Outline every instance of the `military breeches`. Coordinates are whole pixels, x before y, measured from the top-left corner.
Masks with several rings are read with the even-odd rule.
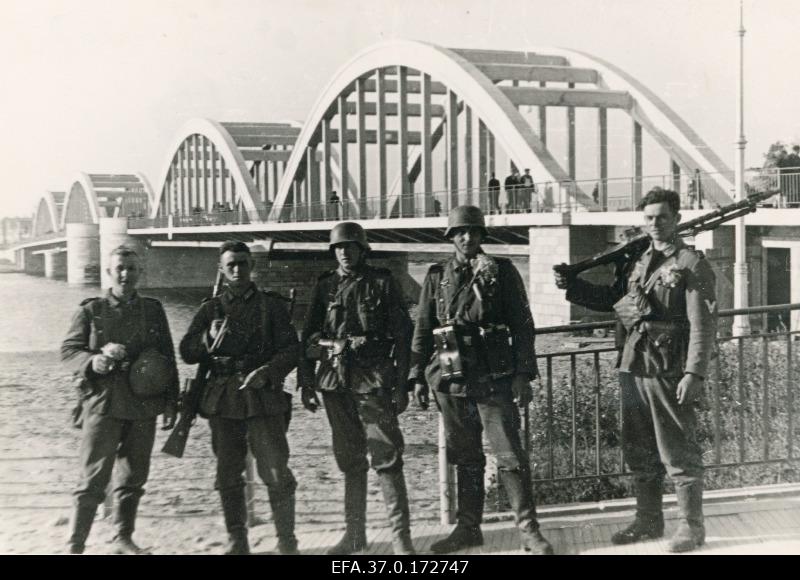
[[[678,405],[676,394],[679,378],[641,377],[625,372],[620,372],[620,379],[622,402],[622,429],[623,451],[626,462],[640,483],[662,480],[665,472],[671,477],[676,485],[688,485],[703,479],[702,452],[696,440],[696,415],[692,404]]]
[[[520,421],[519,411],[513,400],[510,390],[504,390],[485,397],[473,397],[453,396],[440,392],[434,393],[444,420],[448,461],[453,465],[484,468],[486,461],[483,451],[482,434],[484,428],[492,451],[497,457],[498,465],[501,470],[512,471],[529,469],[529,461],[522,447],[519,435]]]
[[[403,462],[404,441],[394,409],[393,401],[388,390],[381,389],[367,393],[353,393],[345,390],[329,391],[322,391],[323,401],[332,431],[333,448],[338,467],[344,473],[368,470],[367,451],[370,455],[372,467],[378,472],[392,471],[402,468]]]
[[[110,416],[87,412],[84,415],[80,448],[81,476],[75,495],[78,506],[96,506],[103,502],[116,459],[117,467],[114,488],[115,499],[117,503],[125,502],[128,498],[137,499],[142,496],[149,473],[151,453],[154,444],[156,427],[156,418],[141,420],[131,420],[117,419]]]
[[[212,435],[212,448],[217,459],[217,468],[215,488],[223,493],[229,490],[243,487],[245,483],[243,474],[245,470],[248,445],[255,460],[258,474],[268,489],[271,499],[276,501],[294,492],[296,485],[296,481],[288,465],[289,455],[289,448],[285,430],[285,420],[283,415],[249,417],[245,419],[233,419],[213,416],[209,419]]]

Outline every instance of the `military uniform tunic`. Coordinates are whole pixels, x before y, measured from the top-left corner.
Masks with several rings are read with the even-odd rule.
[[[578,279],[567,290],[567,300],[600,311],[609,311],[627,292],[650,285],[649,302],[652,311],[627,332],[619,361],[622,404],[623,451],[628,464],[640,483],[660,481],[666,471],[679,486],[703,481],[702,453],[695,436],[696,418],[692,402],[679,405],[676,396],[677,385],[686,372],[704,378],[714,349],[717,315],[714,272],[700,252],[693,251],[678,238],[660,252],[651,245],[629,269],[627,275],[610,287],[597,285]]]
[[[217,458],[217,489],[242,488],[248,442],[255,458],[259,474],[270,490],[270,496],[292,493],[297,485],[288,466],[289,449],[286,437],[286,414],[289,404],[283,390],[283,379],[297,365],[298,339],[287,310],[280,299],[260,291],[253,284],[239,296],[227,287],[219,297],[206,301],[194,318],[180,344],[180,353],[186,363],[193,364],[205,360],[210,362],[211,370],[201,401],[200,413],[209,418],[212,434],[212,447]],[[266,364],[270,366],[270,382],[262,388],[239,389],[250,372]],[[213,358],[209,351],[213,342],[208,333],[213,320],[228,318],[228,330]]]
[[[163,412],[166,404],[176,405],[179,391],[174,349],[166,316],[160,302],[156,299],[141,297],[136,293],[125,302],[109,291],[101,297],[85,300],[73,317],[68,333],[61,346],[61,358],[83,383],[82,439],[80,448],[81,476],[75,495],[79,505],[97,505],[103,501],[114,463],[117,457],[117,474],[115,492],[117,502],[138,501],[149,473],[150,457],[155,437],[156,417]],[[145,349],[154,348],[172,362],[172,373],[166,382],[163,396],[142,399],[133,394],[129,384],[127,371],[119,362],[109,374],[101,375],[92,371],[92,359],[108,342],[126,346],[129,362],[134,362]]]
[[[412,325],[401,292],[389,270],[363,264],[350,275],[339,269],[321,275],[314,289],[302,336],[308,356],[300,363],[300,382],[305,387],[314,387],[320,390],[332,430],[334,452],[339,468],[344,472],[366,471],[368,467],[366,456],[369,450],[373,466],[377,471],[396,470],[402,466],[403,441],[391,396],[393,389],[407,389],[406,378],[409,366],[409,352]],[[357,345],[341,367],[317,346],[319,339],[339,339],[352,337],[363,344]],[[320,358],[318,371],[314,369],[315,358]]]

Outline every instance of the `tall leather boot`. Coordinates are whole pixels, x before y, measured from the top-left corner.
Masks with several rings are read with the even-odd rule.
[[[245,493],[243,487],[237,487],[220,491],[221,502],[225,524],[228,533],[229,541],[228,546],[225,552],[226,555],[249,555],[250,551],[248,539],[247,520],[247,509]]]
[[[122,498],[118,498],[114,505],[114,524],[116,528],[116,533],[112,543],[114,553],[125,555],[143,555],[150,554],[149,550],[142,549],[133,542],[132,535],[134,530],[139,501],[139,497],[133,496],[127,496]]]
[[[636,482],[636,496],[637,508],[634,521],[626,528],[614,534],[611,539],[612,543],[619,545],[663,537],[664,523],[662,507],[663,483],[661,479]]]
[[[279,553],[283,555],[299,555],[298,542],[294,532],[295,526],[295,494],[292,490],[290,493],[278,498],[274,498],[270,494],[270,502],[273,520],[277,536],[277,548]]]
[[[380,480],[388,516],[392,530],[392,547],[395,555],[412,555],[416,553],[411,539],[410,526],[410,519],[407,490],[402,467],[389,471],[380,472]]]
[[[531,477],[529,469],[521,468],[517,470],[500,469],[500,476],[509,498],[521,536],[522,546],[525,551],[537,555],[553,555],[553,548],[540,532],[536,514]]]
[[[367,471],[345,472],[345,515],[346,529],[345,533],[338,543],[327,551],[328,555],[347,555],[364,550],[367,546],[366,533],[367,475]]]
[[[71,521],[70,533],[67,548],[68,553],[73,554],[83,554],[86,540],[90,532],[97,510],[98,505],[85,505],[77,504]]]
[[[432,544],[430,549],[435,553],[448,553],[468,547],[483,545],[484,541],[480,527],[482,518],[485,493],[484,484],[484,468],[480,466],[457,466],[457,524],[448,537]]]
[[[686,485],[676,485],[676,492],[678,504],[681,513],[682,519],[676,532],[670,541],[667,550],[671,552],[683,552],[690,551],[704,544],[705,538],[705,533],[702,500],[703,488],[703,482],[699,481]]]

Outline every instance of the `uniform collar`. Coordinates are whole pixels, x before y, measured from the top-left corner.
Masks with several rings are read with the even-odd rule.
[[[366,264],[362,261],[352,272],[348,273],[344,272],[341,266],[337,267],[336,271],[338,275],[341,280],[356,279],[360,279],[364,274],[366,268]]]
[[[685,243],[683,241],[680,237],[676,236],[671,243],[665,245],[664,249],[659,251],[664,255],[665,259],[671,257],[681,249],[685,247]],[[645,256],[649,259],[652,255],[655,250],[651,239],[650,245],[646,251]]]
[[[137,291],[135,290],[128,301],[124,302],[113,293],[109,287],[106,293],[106,297],[110,305],[115,308],[123,306],[132,306],[139,300],[139,296]]]
[[[248,287],[242,294],[238,295],[233,292],[229,286],[226,286],[224,291],[221,296],[223,303],[227,305],[231,304],[237,301],[247,302],[256,294],[257,290],[255,284],[251,281]]]

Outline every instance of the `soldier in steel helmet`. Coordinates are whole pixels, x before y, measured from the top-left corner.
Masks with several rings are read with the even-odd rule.
[[[680,197],[675,191],[653,188],[641,201],[638,207],[644,211],[645,229],[651,239],[651,245],[641,256],[625,265],[612,286],[602,286],[560,273],[556,273],[556,286],[567,290],[566,299],[597,311],[616,311],[620,319],[617,345],[621,347],[619,364],[622,407],[622,436],[624,457],[634,476],[637,506],[635,519],[630,525],[612,536],[612,543],[625,544],[661,537],[664,532],[662,501],[664,474],[668,473],[674,482],[681,515],[680,525],[666,548],[674,552],[690,551],[703,544],[705,537],[702,506],[703,472],[702,451],[697,441],[694,402],[700,394],[714,346],[717,313],[714,273],[702,254],[686,246],[676,232],[680,217]]]
[[[445,236],[452,241],[455,252],[451,258],[430,268],[423,283],[413,340],[409,379],[414,385],[415,397],[420,407],[427,408],[431,388],[444,421],[448,461],[457,466],[457,524],[449,536],[431,545],[433,552],[444,553],[484,544],[480,525],[483,512],[485,458],[482,447],[482,434],[484,430],[499,464],[501,479],[510,499],[525,551],[537,554],[552,554],[552,548],[540,532],[535,509],[529,461],[519,438],[520,417],[518,408],[528,405],[532,399],[530,382],[538,376],[534,345],[534,324],[523,281],[509,259],[489,257],[480,247],[488,234],[480,208],[460,205],[451,211]]]
[[[321,391],[327,416],[332,429],[334,454],[338,465],[345,476],[345,510],[346,530],[340,541],[327,552],[334,555],[352,554],[366,548],[367,453],[371,456],[371,465],[379,475],[392,532],[392,543],[395,554],[414,554],[414,548],[411,540],[407,491],[403,471],[403,439],[396,416],[407,408],[409,398],[405,378],[408,374],[411,322],[398,285],[389,270],[370,266],[365,259],[370,249],[364,230],[357,223],[346,222],[335,225],[330,234],[330,246],[339,267],[322,275],[316,284],[302,335],[306,355],[300,364],[298,376],[304,405],[314,412],[319,403],[315,390]]]
[[[241,241],[227,241],[219,247],[219,268],[225,279],[225,286],[220,296],[205,301],[191,323],[180,344],[180,353],[186,363],[193,364],[206,361],[211,370],[200,403],[200,414],[208,418],[212,437],[212,449],[217,459],[215,487],[219,492],[229,541],[226,555],[246,555],[251,552],[248,539],[244,473],[248,448],[254,456],[258,473],[268,489],[273,521],[276,530],[278,552],[282,554],[299,554],[295,532],[295,497],[296,481],[288,465],[289,447],[286,435],[288,402],[283,390],[284,378],[296,367],[299,347],[297,334],[282,300],[271,293],[260,291],[250,279],[254,261],[249,247]]]
[[[103,502],[115,460],[117,467],[114,489],[114,524],[116,532],[112,545],[113,552],[121,554],[139,554],[148,552],[135,544],[132,538],[138,506],[149,473],[150,459],[156,431],[156,417],[163,413],[163,428],[170,429],[174,426],[178,393],[178,376],[170,330],[162,305],[158,300],[140,296],[135,288],[143,267],[136,252],[122,245],[111,252],[107,272],[112,285],[103,296],[84,300],[75,314],[61,349],[62,359],[75,374],[82,401],[75,416],[82,429],[80,450],[81,476],[75,495],[75,510],[71,521],[68,551],[74,554],[83,553],[98,505]],[[161,362],[156,364],[153,352],[160,354]],[[148,358],[153,364],[142,365],[141,358]],[[132,377],[131,366],[137,371]]]

